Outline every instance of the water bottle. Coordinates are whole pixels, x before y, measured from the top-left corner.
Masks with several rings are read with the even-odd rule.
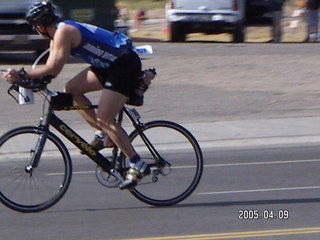
[[[30,104],[34,104],[34,97],[33,93],[31,89],[27,89],[19,86],[19,104],[23,105]]]
[[[135,90],[135,94],[139,96],[143,96],[145,92],[148,88],[143,82],[144,81],[140,81],[137,88]]]
[[[152,80],[155,78],[156,74],[155,69],[154,69],[143,70],[143,74],[139,83],[138,84],[137,88],[135,89],[135,93],[139,96],[143,96],[143,95],[146,91],[150,85]]]

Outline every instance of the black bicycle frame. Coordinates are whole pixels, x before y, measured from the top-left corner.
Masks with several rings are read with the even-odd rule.
[[[107,160],[104,156],[97,151],[87,142],[52,112],[50,112],[48,118],[48,125],[52,126],[70,141],[78,148],[83,152],[98,165],[104,169],[107,172],[111,174],[116,175],[116,177],[121,178],[121,176],[115,172],[114,165]],[[164,164],[167,163],[160,155],[150,142],[141,129],[145,126],[137,119],[133,117],[125,107],[120,113],[118,117],[118,122],[121,122],[123,117],[123,112],[127,115],[131,121],[149,150],[156,160],[156,164],[149,164],[152,166],[156,166],[160,163]],[[86,106],[70,107],[64,110],[93,109],[96,108],[96,104],[91,106]]]
[[[144,124],[141,123],[138,118],[134,118],[125,107],[124,109],[121,113],[120,117],[122,120],[122,116],[123,112],[128,116],[130,120],[133,124],[139,135],[154,158],[156,162],[154,163],[156,164],[150,164],[149,163],[150,167],[157,166],[159,166],[159,164],[163,164],[162,165],[166,164],[171,165],[166,161],[165,161],[154,147],[147,137],[145,135],[143,132],[144,126],[145,128]]]
[[[51,113],[48,120],[49,124],[52,126],[63,135],[77,147],[89,157],[96,163],[109,173],[113,173],[111,170],[113,169],[111,163],[102,155],[97,151],[87,142],[74,131],[65,123],[55,115],[56,114]]]

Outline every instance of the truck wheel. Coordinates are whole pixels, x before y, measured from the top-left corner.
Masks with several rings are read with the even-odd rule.
[[[243,43],[245,40],[245,30],[243,26],[244,25],[237,25],[233,33],[233,42],[236,43]]]
[[[171,23],[170,26],[170,41],[173,42],[182,42],[186,40],[186,35],[181,27],[178,23]]]

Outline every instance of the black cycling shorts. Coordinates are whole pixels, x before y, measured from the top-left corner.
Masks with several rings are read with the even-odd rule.
[[[120,57],[113,63],[111,65],[108,69],[101,68],[97,68],[92,66],[90,67],[91,71],[95,74],[104,88],[112,90],[120,93],[128,97],[132,96],[134,90],[137,86],[139,77],[141,73],[141,61],[138,55],[133,51],[128,52],[130,53],[125,54]]]

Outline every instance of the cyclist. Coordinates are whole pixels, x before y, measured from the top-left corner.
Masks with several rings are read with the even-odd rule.
[[[103,148],[106,135],[111,138],[112,142],[119,147],[130,161],[130,168],[124,181],[120,186],[120,189],[127,189],[136,185],[139,180],[145,175],[150,174],[150,168],[140,157],[136,152],[131,144],[128,136],[116,122],[115,117],[121,111],[137,84],[139,76],[141,72],[141,62],[139,57],[134,50],[131,39],[125,35],[118,32],[114,33],[98,27],[91,25],[68,20],[61,20],[55,12],[55,8],[49,1],[40,1],[31,5],[26,14],[26,19],[41,36],[50,39],[50,53],[45,65],[35,69],[22,70],[10,69],[3,76],[6,81],[13,83],[20,78],[40,78],[46,75],[52,75],[55,77],[60,73],[70,54],[81,58],[91,65],[79,73],[65,84],[65,92],[72,93],[74,103],[78,105],[87,105],[91,104],[90,100],[84,95],[89,92],[101,90],[101,95],[98,109],[96,114],[94,110],[80,110],[80,114],[96,132],[92,145],[98,150]]]

